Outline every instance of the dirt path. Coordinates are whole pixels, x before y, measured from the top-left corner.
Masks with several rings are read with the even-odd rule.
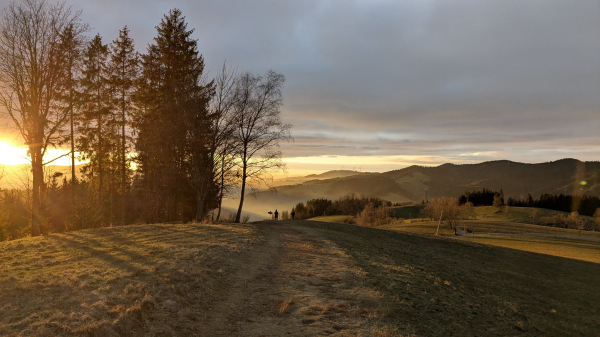
[[[370,318],[377,317],[380,313],[377,304],[377,294],[370,290],[361,286],[361,271],[354,266],[350,258],[333,243],[318,237],[315,231],[306,228],[296,227],[285,221],[261,223],[257,225],[265,239],[264,243],[260,245],[237,274],[235,283],[226,300],[213,309],[211,320],[205,331],[207,335],[237,336],[268,336],[371,335]]]

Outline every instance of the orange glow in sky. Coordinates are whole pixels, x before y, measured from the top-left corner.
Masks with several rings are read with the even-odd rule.
[[[12,165],[29,164],[31,159],[27,155],[27,148],[21,148],[4,141],[0,141],[0,164],[5,165]],[[59,149],[48,149],[44,161],[47,162],[68,152],[67,150]],[[51,163],[54,165],[65,166],[70,166],[70,156],[64,156]],[[81,162],[76,159],[76,166],[86,162]]]

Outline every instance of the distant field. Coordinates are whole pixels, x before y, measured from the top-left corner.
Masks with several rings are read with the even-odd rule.
[[[600,232],[590,231],[582,231],[574,229],[561,228],[513,222],[503,222],[496,220],[489,220],[471,220],[463,221],[460,226],[461,229],[469,229],[475,234],[535,234],[578,236],[600,238]]]
[[[428,222],[402,223],[395,223],[383,226],[382,226],[376,228],[383,229],[392,230],[400,232],[419,234],[428,235],[435,235],[438,227],[438,223],[434,221],[430,221]],[[439,236],[454,236],[454,231],[448,226],[444,224],[439,226]]]
[[[406,219],[412,218],[410,219],[418,218],[420,217],[421,211],[425,206],[426,205],[416,205],[412,206],[398,206],[390,207],[390,213],[392,217]]]
[[[477,214],[477,219],[496,220],[501,221],[521,223],[532,224],[534,223],[534,216],[537,223],[542,217],[547,217],[559,214],[568,216],[569,213],[540,208],[520,207],[509,207],[508,213],[501,212],[497,212],[497,209],[491,206],[481,206],[479,207],[475,207],[475,211]],[[589,218],[591,217],[583,216],[585,218]]]
[[[353,218],[353,216],[347,215],[335,215],[331,216],[323,216],[306,219],[309,221],[316,221],[334,223],[344,223],[344,220],[348,219]]]
[[[483,237],[465,238],[465,240],[496,246],[549,255],[562,257],[597,263],[600,263],[600,241],[596,241],[572,239],[562,238],[542,237],[513,236],[515,237]]]

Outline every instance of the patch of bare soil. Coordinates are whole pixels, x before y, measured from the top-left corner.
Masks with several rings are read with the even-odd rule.
[[[281,221],[261,224],[260,229],[267,242],[238,272],[236,284],[232,287],[228,298],[213,309],[211,322],[206,327],[205,333],[210,335],[261,336],[282,336],[286,335],[301,336],[331,335],[336,336],[361,335],[388,335],[385,329],[372,328],[374,320],[384,314],[378,304],[379,295],[375,292],[362,286],[362,272],[343,251],[333,243],[318,236],[315,230],[294,227],[288,222]]]

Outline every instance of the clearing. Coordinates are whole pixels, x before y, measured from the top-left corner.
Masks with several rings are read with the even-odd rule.
[[[600,273],[600,264],[574,259],[539,254],[443,237],[435,237],[343,224],[309,221],[268,221],[242,225],[217,224],[145,225],[87,230],[0,243],[0,335],[110,335],[138,336],[178,335],[263,336],[268,335],[313,336],[318,335],[349,336],[459,336],[596,335],[600,329],[600,294],[596,289]]]

